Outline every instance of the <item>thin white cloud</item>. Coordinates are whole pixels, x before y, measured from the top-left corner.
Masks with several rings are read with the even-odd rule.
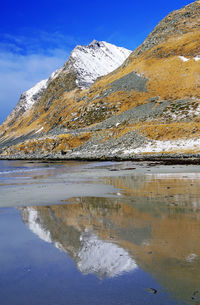
[[[23,29],[21,34],[15,36],[5,33],[0,36],[0,123],[3,121],[16,105],[19,99],[20,95],[41,80],[49,77],[51,73],[63,65],[70,53],[77,43],[73,36],[65,35],[57,31],[50,33],[43,31],[33,31],[33,29]]]
[[[10,34],[5,33],[0,35],[0,49],[12,52],[13,53],[33,54],[36,53],[49,54],[55,49],[71,50],[77,43],[76,39],[72,36],[63,34],[57,31],[49,33],[45,31],[40,31],[31,29],[23,29],[23,34],[15,36]]]
[[[8,52],[0,52],[0,121],[1,123],[16,105],[21,94],[22,93],[30,88],[39,81],[43,79],[48,78],[51,73],[63,65],[67,58],[69,54],[65,51],[61,49],[54,49],[56,50],[51,50],[51,54],[47,55],[41,54],[21,55]]]

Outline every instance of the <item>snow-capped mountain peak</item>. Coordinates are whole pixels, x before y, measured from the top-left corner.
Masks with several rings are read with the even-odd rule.
[[[107,74],[111,72],[120,66],[126,59],[130,55],[131,51],[121,47],[118,47],[109,43],[102,41],[93,40],[89,45],[83,46],[79,45],[75,47],[66,63],[65,62],[64,66],[52,73],[48,79],[43,80],[39,82],[33,87],[27,91],[22,94],[15,109],[11,113],[8,118],[9,120],[15,119],[31,108],[38,100],[43,94],[48,87],[49,84],[61,75],[65,78],[69,77],[69,73],[72,72],[76,75],[76,81],[75,85],[81,89],[85,89],[91,86],[95,80],[99,77]],[[68,88],[65,89],[68,91]]]
[[[130,55],[131,51],[121,47],[118,47],[112,44],[102,41],[93,40],[89,45],[85,46],[77,46],[72,52],[70,56],[70,60],[77,74],[77,84],[81,89],[85,89],[91,86],[94,81],[99,77],[107,74],[118,68],[126,59]]]

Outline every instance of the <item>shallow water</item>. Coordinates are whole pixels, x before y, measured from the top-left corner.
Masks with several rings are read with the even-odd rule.
[[[70,177],[70,183],[75,184],[78,192],[79,183],[85,176],[95,188],[96,182],[106,185],[116,191],[110,196],[88,196],[87,192],[81,197],[75,196],[55,205],[8,207],[1,207],[0,215],[0,304],[7,305],[23,305],[27,304],[48,305],[74,304],[81,305],[98,305],[117,304],[121,305],[138,304],[200,304],[200,167],[179,166],[165,167],[159,165],[151,166],[147,164],[121,163],[44,163],[8,162],[4,163],[0,162],[1,170],[10,173],[3,174],[0,192],[4,191],[7,187],[8,179],[13,182],[9,190],[13,192],[18,189],[18,184],[22,179],[25,187],[34,180],[42,181],[49,177],[55,181],[64,174],[66,179]],[[72,180],[71,173],[76,173]],[[65,175],[70,172],[70,176]]]

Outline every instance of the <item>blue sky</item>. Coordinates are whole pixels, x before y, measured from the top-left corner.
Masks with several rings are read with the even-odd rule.
[[[142,42],[158,23],[162,19],[173,10],[178,9],[192,2],[185,0],[170,0],[166,1],[156,0],[146,1],[122,0],[120,1],[114,0],[28,0],[24,1],[20,0],[8,0],[2,2],[0,8],[0,123],[4,120],[17,103],[21,93],[32,87],[37,82],[48,77],[50,73],[63,65],[73,48],[78,44],[88,45],[93,39],[102,40],[133,50]]]

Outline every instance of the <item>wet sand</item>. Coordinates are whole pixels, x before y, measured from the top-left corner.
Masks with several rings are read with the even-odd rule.
[[[163,165],[156,163],[143,162],[139,163],[129,161],[127,162],[64,162],[60,164],[55,162],[48,162],[49,168],[38,168],[37,172],[32,171],[29,173],[21,171],[8,173],[0,176],[0,207],[13,207],[24,206],[49,205],[62,203],[73,197],[116,197],[121,196],[120,192],[121,188],[106,182],[108,178],[117,178],[121,176],[132,176],[136,177],[147,176],[152,174],[161,175],[189,175],[195,178],[200,178],[200,165]],[[31,166],[36,166],[37,162]]]

